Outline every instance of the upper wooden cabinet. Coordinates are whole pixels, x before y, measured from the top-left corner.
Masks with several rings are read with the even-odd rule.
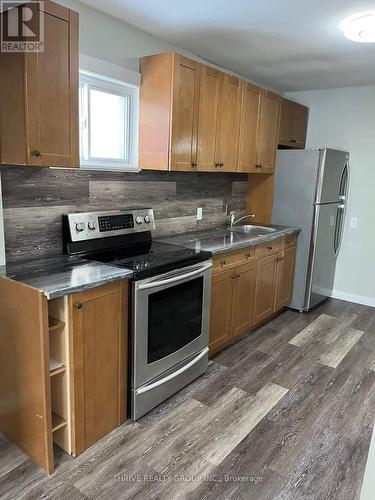
[[[139,151],[140,165],[143,169],[218,172],[244,172],[273,173],[277,144],[280,109],[280,96],[259,88],[234,76],[230,75],[206,65],[200,64],[174,53],[168,53],[143,58],[141,64],[142,78],[140,96],[140,122]]]
[[[284,98],[282,100],[279,139],[278,140],[278,144],[283,147],[301,149],[305,148],[309,109],[305,106]]]
[[[78,96],[78,13],[48,1],[44,1],[44,51],[39,53],[0,53],[0,66],[1,70],[0,89],[0,163],[37,166],[79,167]]]
[[[242,89],[241,96],[241,111],[240,134],[239,149],[238,170],[241,172],[258,172],[259,167],[258,158],[259,143],[261,100],[262,90],[258,87],[246,82],[241,82]]]
[[[195,169],[197,158],[197,140],[200,78],[200,64],[175,53],[168,53],[142,58],[141,63],[142,80],[140,93],[139,159],[141,168],[159,170],[175,170],[190,171]]]
[[[259,135],[258,166],[258,172],[263,173],[271,173],[274,171],[276,158],[277,144],[279,131],[280,113],[281,97],[273,92],[267,91],[264,91],[261,96],[260,126]]]

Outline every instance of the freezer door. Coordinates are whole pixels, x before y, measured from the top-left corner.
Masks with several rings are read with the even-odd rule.
[[[330,296],[333,289],[336,265],[335,237],[335,233],[338,210],[338,204],[329,204],[325,205],[319,205],[315,206],[311,259],[309,264],[308,281],[304,310],[308,310],[316,305],[329,296]]]
[[[340,202],[340,190],[346,186],[342,185],[343,178],[345,178],[344,173],[348,171],[349,154],[346,152],[329,149],[322,149],[320,155],[320,160],[316,198],[316,204]]]

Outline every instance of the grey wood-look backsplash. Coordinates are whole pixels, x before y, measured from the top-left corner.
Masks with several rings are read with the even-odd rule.
[[[242,174],[208,173],[178,173],[143,171],[138,174],[62,169],[12,167],[0,167],[3,196],[6,257],[8,262],[54,255],[62,253],[61,215],[68,212],[83,210],[101,210],[136,207],[152,207],[155,212],[157,230],[154,236],[199,230],[226,225],[227,219],[225,207],[227,204],[231,210],[245,210],[246,200],[247,176]],[[196,207],[203,207],[203,221],[196,222]]]

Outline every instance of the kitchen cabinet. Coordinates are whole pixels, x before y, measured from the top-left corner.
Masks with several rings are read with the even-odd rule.
[[[0,53],[1,78],[0,83],[1,100],[0,133],[0,163],[37,166],[79,167],[78,96],[78,13],[47,0],[44,4],[44,51],[39,53]]]
[[[243,250],[220,255],[213,258],[213,272],[211,302],[211,315],[209,348],[211,355],[216,353],[242,335],[273,316],[290,302],[292,293],[297,238],[295,234],[268,243]]]
[[[0,416],[0,430],[51,475],[54,471],[53,443],[74,456],[126,419],[126,386],[127,304],[128,283],[124,281],[48,301],[42,292],[27,285],[5,278],[0,278],[0,331],[2,342],[0,353],[0,390],[2,405]]]
[[[237,77],[196,62],[174,53],[168,53],[142,58],[141,65],[139,154],[141,168],[155,170],[220,172],[273,173],[277,144],[280,110],[280,96],[241,80]]]
[[[230,270],[213,275],[212,281],[211,298],[210,325],[210,351],[214,352],[218,350],[229,342],[231,337],[231,321],[232,309],[233,287],[233,274]]]
[[[274,311],[275,294],[277,273],[278,253],[261,258],[257,263],[257,268],[256,289],[255,298],[254,319],[255,323],[259,323],[268,317],[271,316]]]
[[[231,332],[232,338],[235,338],[247,331],[252,327],[254,319],[254,304],[256,280],[256,263],[254,262],[236,268],[234,275],[232,310],[232,327]]]
[[[281,108],[280,129],[278,142],[279,146],[298,149],[303,149],[305,148],[309,109],[305,106],[287,99],[283,98]]]
[[[116,283],[69,296],[69,304],[71,320],[71,333],[73,346],[73,374],[75,390],[73,396],[73,417],[76,424],[74,439],[74,454],[78,454],[119,425],[126,419],[125,407],[126,381],[126,371],[127,347],[125,343],[126,319],[122,313],[127,300],[126,290],[120,284]]]
[[[220,125],[220,108],[223,73],[206,65],[201,65],[201,72],[200,96],[199,107],[198,138],[197,167],[197,171],[216,171],[220,168],[218,154],[218,141]]]
[[[141,70],[142,76],[140,92],[139,158],[141,168],[154,170],[195,171],[197,159],[197,141],[200,75],[200,64],[175,53],[167,53],[141,58]]]
[[[261,96],[261,102],[259,139],[258,160],[257,171],[260,173],[272,173],[275,167],[276,155],[279,130],[281,99],[279,95],[269,91],[264,91]]]
[[[220,124],[218,134],[218,161],[220,171],[233,172],[237,170],[239,135],[240,113],[240,82],[239,78],[227,74],[223,74],[222,81],[222,89],[220,99]]]
[[[275,303],[274,307],[275,311],[279,310],[290,303],[292,296],[292,290],[295,262],[295,247],[291,247],[284,250],[278,257],[277,273],[276,280]]]
[[[246,82],[241,82],[242,86],[241,97],[241,110],[240,133],[239,149],[238,172],[258,172],[259,168],[258,156],[261,101],[262,90],[258,87]]]

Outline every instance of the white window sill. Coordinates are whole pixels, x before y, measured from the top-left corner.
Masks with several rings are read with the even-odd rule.
[[[142,169],[138,166],[128,165],[124,166],[105,164],[107,165],[91,163],[93,164],[88,164],[84,163],[86,164],[80,164],[80,170],[107,171],[118,172],[139,173]]]

